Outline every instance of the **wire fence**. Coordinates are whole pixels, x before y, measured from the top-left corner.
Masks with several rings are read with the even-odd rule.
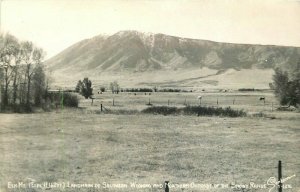
[[[200,99],[196,97],[199,97],[197,93],[151,93],[153,94],[145,93],[121,93],[117,94],[105,93],[100,94],[95,94],[93,101],[89,100],[81,100],[81,106],[84,107],[96,106],[100,107],[100,105],[108,107],[116,107],[132,109],[137,109],[144,108],[150,105],[153,106],[170,106],[181,107],[190,105],[191,106],[221,107],[229,107],[239,109],[243,109],[246,111],[273,111],[280,107],[279,103],[273,95],[266,95],[262,94],[252,95],[227,94],[229,95],[221,94],[203,94]]]

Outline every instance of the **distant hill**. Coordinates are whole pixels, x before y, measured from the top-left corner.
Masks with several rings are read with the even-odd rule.
[[[267,45],[258,45],[240,44],[222,43],[204,40],[191,39],[171,36],[162,34],[144,33],[136,31],[122,31],[110,36],[98,36],[78,42],[52,58],[46,61],[46,65],[54,72],[58,72],[67,75],[75,75],[82,74],[94,76],[103,73],[139,73],[164,71],[191,70],[206,68],[216,70],[216,76],[229,69],[233,69],[237,71],[244,69],[273,69],[278,66],[287,70],[293,70],[295,65],[300,59],[300,47],[294,47]]]

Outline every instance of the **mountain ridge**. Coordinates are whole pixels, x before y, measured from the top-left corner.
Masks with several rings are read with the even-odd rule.
[[[291,67],[300,57],[300,47],[269,45],[259,45],[245,44],[225,43],[172,36],[163,34],[148,33],[144,33],[136,31],[121,31],[109,36],[99,35],[89,39],[86,39],[74,44],[57,55],[44,62],[53,70],[59,70],[77,72],[90,70],[105,71],[127,71],[140,72],[165,69],[176,70],[181,68],[206,67],[214,69],[222,70],[230,68],[239,69],[255,67],[262,68]]]
[[[55,56],[45,62],[46,65],[55,77],[56,84],[73,86],[78,80],[84,77],[88,77],[99,83],[104,84],[117,80],[124,83],[122,86],[150,86],[154,85],[171,86],[225,87],[238,88],[249,87],[268,88],[269,84],[272,80],[273,69],[278,67],[288,71],[293,71],[297,70],[297,65],[300,61],[300,48],[296,47],[269,45],[235,44],[185,38],[161,34],[149,33],[143,33],[136,31],[121,31],[112,35],[99,35],[89,39],[85,39],[74,44]]]

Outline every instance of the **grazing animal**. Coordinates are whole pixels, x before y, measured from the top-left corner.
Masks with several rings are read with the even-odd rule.
[[[259,99],[260,101],[264,100],[265,102],[265,97],[260,97]]]
[[[202,96],[198,96],[197,98],[198,100],[202,99]]]

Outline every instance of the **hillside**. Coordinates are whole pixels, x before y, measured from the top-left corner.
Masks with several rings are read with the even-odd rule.
[[[46,64],[54,74],[60,74],[66,76],[70,75],[73,77],[89,76],[98,79],[99,75],[112,74],[124,75],[137,74],[146,74],[150,72],[155,72],[162,75],[167,71],[174,71],[174,74],[178,74],[178,71],[187,70],[197,70],[207,68],[212,70],[214,75],[218,75],[229,69],[233,69],[236,71],[243,71],[247,69],[269,70],[280,67],[291,71],[300,58],[300,48],[269,45],[257,45],[239,44],[221,43],[204,40],[188,39],[161,34],[143,33],[135,31],[122,31],[110,36],[97,36],[93,38],[84,40],[75,44],[47,61]],[[143,82],[143,79],[138,78],[136,84]],[[200,74],[197,76],[203,78],[206,74]],[[179,80],[174,75],[173,81]],[[267,81],[271,81],[270,74]],[[101,79],[106,79],[102,76]]]

